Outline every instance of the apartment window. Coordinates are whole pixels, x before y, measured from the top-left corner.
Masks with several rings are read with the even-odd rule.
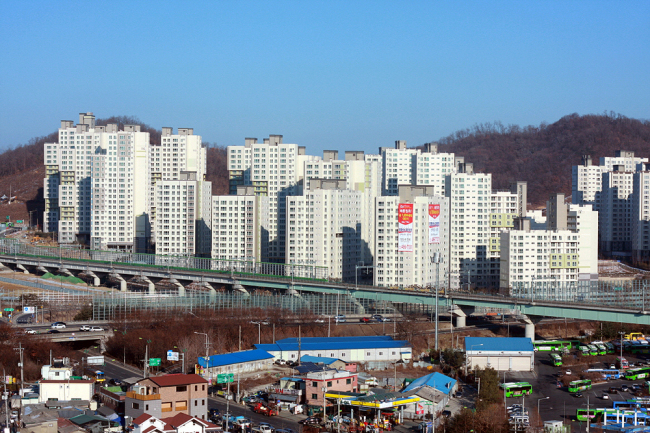
[[[317,387],[318,385],[318,383],[317,382],[313,382],[312,385],[313,387]]]
[[[311,400],[312,399],[314,400],[318,398],[317,394],[312,394],[311,396]]]
[[[333,386],[332,385],[332,381],[328,381],[326,386],[329,387]]]
[[[140,404],[138,403],[132,403],[132,408],[138,410],[140,409]]]
[[[347,379],[346,380],[346,384],[349,384],[347,385],[351,384],[351,379],[349,378]]]
[[[177,386],[176,388],[176,392],[187,392],[187,386]]]

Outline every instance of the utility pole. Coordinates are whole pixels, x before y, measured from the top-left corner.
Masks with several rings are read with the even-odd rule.
[[[4,367],[3,368],[3,372],[4,392],[2,398],[5,402],[6,426],[8,430],[9,427],[9,409],[8,411],[9,398],[8,393],[6,387],[6,373]]]
[[[13,349],[19,352],[20,362],[19,367],[20,365],[21,371],[21,383],[20,396],[22,397],[23,394],[22,387],[23,389],[24,379],[24,364],[23,357],[24,349],[21,342],[19,342],[19,347]]]
[[[440,285],[439,276],[439,266],[442,259],[439,252],[435,252],[431,258],[431,262],[436,264],[436,272],[435,305],[435,350],[438,351],[439,349],[439,341],[438,332],[439,322],[438,318],[439,294],[439,283]]]

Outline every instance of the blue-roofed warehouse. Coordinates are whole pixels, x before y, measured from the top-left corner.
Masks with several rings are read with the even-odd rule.
[[[407,340],[395,340],[389,336],[355,336],[353,337],[322,337],[302,338],[299,345],[298,338],[288,338],[280,340],[273,344],[256,344],[255,347],[271,354],[277,359],[296,361],[303,356],[326,357],[339,359],[347,363],[365,363],[368,368],[383,368],[392,363],[401,360],[405,363],[411,362],[412,354],[411,346]]]
[[[208,369],[206,372],[206,357],[198,357],[198,363],[202,370],[201,375],[205,378],[214,378],[218,374],[229,373],[248,372],[266,370],[272,366],[274,360],[274,356],[263,350],[256,349],[217,355],[213,355],[208,358]]]
[[[484,368],[489,367],[499,371],[533,371],[534,367],[534,347],[530,338],[481,337],[465,337],[465,348],[468,366],[470,369],[476,367]]]

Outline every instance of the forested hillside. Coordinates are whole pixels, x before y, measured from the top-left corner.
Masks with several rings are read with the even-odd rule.
[[[473,163],[475,171],[492,173],[494,189],[507,189],[512,180],[523,180],[528,182],[528,201],[535,206],[543,206],[551,192],[565,192],[567,196],[571,194],[571,166],[580,164],[582,155],[591,154],[595,165],[602,156],[613,156],[616,150],[632,150],[637,156],[650,157],[650,121],[631,119],[621,115],[610,114],[580,116],[576,114],[566,116],[554,123],[523,127],[515,126],[505,126],[499,123],[477,125],[470,129],[459,131],[438,141],[440,152],[451,152],[464,157],[466,162]]]

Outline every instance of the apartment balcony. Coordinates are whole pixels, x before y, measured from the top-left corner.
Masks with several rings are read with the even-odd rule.
[[[161,398],[160,394],[139,394],[135,392],[131,391],[127,391],[126,394],[127,398],[131,398],[143,401],[158,400],[162,399]]]

